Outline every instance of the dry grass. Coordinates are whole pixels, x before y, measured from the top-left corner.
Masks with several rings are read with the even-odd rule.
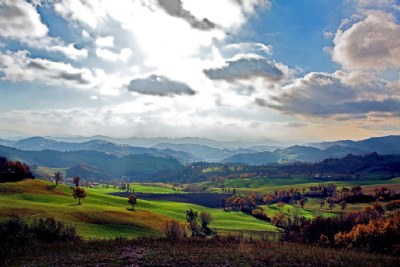
[[[123,240],[95,241],[46,245],[41,245],[16,254],[6,260],[5,266],[19,266],[23,265],[36,266],[366,266],[396,266],[399,258],[382,255],[369,254],[347,249],[336,249],[305,245],[265,241],[261,240],[247,240],[228,237],[204,240],[190,238],[176,241],[171,241],[155,239]]]
[[[33,194],[56,195],[66,195],[65,193],[60,190],[54,185],[48,183],[44,183],[43,181],[28,179],[23,181],[11,183],[0,183],[0,194],[10,194],[29,193]]]

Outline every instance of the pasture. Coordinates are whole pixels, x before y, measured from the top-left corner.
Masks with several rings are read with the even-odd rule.
[[[125,198],[109,195],[98,189],[85,188],[88,197],[82,201],[82,205],[77,205],[77,201],[72,196],[72,189],[65,185],[55,187],[53,183],[37,180],[26,180],[21,182],[0,184],[0,217],[4,217],[13,213],[29,218],[53,216],[69,225],[75,226],[79,234],[86,238],[108,238],[121,237],[160,236],[160,227],[164,221],[173,219],[185,222],[185,211],[191,208],[200,211],[207,211],[211,213],[214,219],[210,226],[218,231],[228,232],[249,231],[249,230],[258,232],[267,231],[275,231],[276,228],[265,222],[240,212],[226,212],[221,209],[215,209],[193,204],[168,201],[144,200],[139,199],[134,211],[129,211],[130,206]]]

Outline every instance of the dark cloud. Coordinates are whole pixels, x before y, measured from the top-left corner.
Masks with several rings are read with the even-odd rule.
[[[262,107],[267,107],[268,105],[267,101],[263,99],[259,98],[256,98],[255,101],[256,104]]]
[[[135,79],[130,82],[128,86],[128,90],[133,92],[137,92],[141,94],[152,95],[164,96],[181,95],[194,95],[196,92],[191,88],[187,85],[181,82],[171,80],[164,76],[159,76],[153,74],[146,78],[140,79]]]
[[[363,114],[374,113],[383,113],[400,114],[400,99],[380,94],[380,88],[369,88],[366,84],[354,85],[348,85],[343,82],[333,74],[323,73],[310,73],[303,78],[299,79],[292,84],[286,87],[280,96],[273,97],[269,101],[256,99],[256,104],[269,107],[280,111],[284,113],[320,117],[328,117],[335,116],[340,117],[342,121],[344,118],[356,118]],[[371,95],[368,99],[360,97],[366,91],[375,92],[375,95]]]
[[[55,72],[51,76],[56,79],[61,79],[63,80],[76,82],[78,84],[85,85],[90,83],[89,81],[83,78],[83,74],[78,72],[74,73],[69,72],[65,70],[53,70],[46,64],[42,62],[38,61],[30,61],[27,65],[27,67],[31,69],[35,69],[39,71],[51,72]]]
[[[57,77],[62,79],[70,81],[74,81],[78,83],[83,85],[85,84],[89,84],[90,82],[83,78],[83,77],[82,73],[73,73],[61,72]]]
[[[31,68],[41,70],[48,70],[48,68],[44,66],[44,65],[37,62],[32,61],[28,63],[27,66],[29,68]]]
[[[206,18],[204,18],[201,20],[198,19],[194,16],[188,11],[184,9],[181,1],[179,0],[158,0],[159,5],[170,15],[176,17],[184,19],[187,22],[194,28],[202,30],[210,30],[214,28],[215,28],[215,24]]]
[[[210,79],[219,80],[223,80],[232,81],[240,79],[249,79],[253,77],[262,77],[266,78],[270,80],[277,81],[283,78],[284,74],[274,63],[267,60],[263,58],[242,58],[237,60],[227,61],[227,65],[223,67],[219,68],[211,69],[204,70],[204,72]]]

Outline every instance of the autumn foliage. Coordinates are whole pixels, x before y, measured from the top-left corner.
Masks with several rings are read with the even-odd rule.
[[[336,244],[341,246],[362,248],[373,251],[388,252],[386,253],[399,254],[400,252],[400,248],[399,244],[400,238],[400,214],[388,217],[382,217],[378,219],[373,219],[368,222],[368,224],[358,224],[351,229],[348,233],[342,232],[337,233],[334,238]]]
[[[26,178],[34,178],[34,176],[31,171],[29,166],[26,164],[19,161],[10,161],[6,159],[8,158],[2,157],[0,155],[0,182],[13,182],[20,181]]]

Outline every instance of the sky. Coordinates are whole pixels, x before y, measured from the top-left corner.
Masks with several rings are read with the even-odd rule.
[[[0,129],[41,136],[81,136],[104,135],[115,137],[203,137],[221,140],[262,140],[267,139],[313,141],[318,140],[359,139],[400,133],[400,0],[148,0],[0,0]]]

